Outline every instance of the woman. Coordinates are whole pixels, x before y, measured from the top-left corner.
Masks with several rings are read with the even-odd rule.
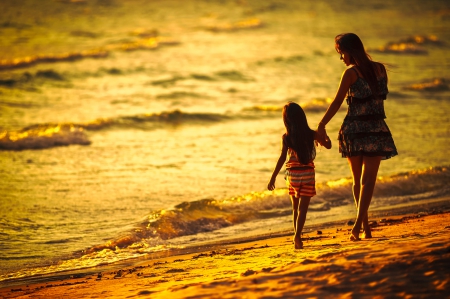
[[[318,126],[318,134],[326,136],[326,125],[338,111],[342,103],[347,96],[348,111],[339,132],[339,150],[348,161],[351,169],[353,180],[353,193],[357,211],[357,217],[351,232],[350,240],[356,241],[360,239],[359,234],[363,227],[363,238],[372,238],[368,220],[368,209],[370,205],[379,167],[381,160],[390,158],[398,154],[390,130],[385,122],[384,101],[388,93],[387,83],[388,79],[384,65],[378,62],[372,61],[371,57],[366,53],[361,40],[355,33],[345,33],[335,37],[335,49],[340,55],[347,68],[343,73],[337,93]]]

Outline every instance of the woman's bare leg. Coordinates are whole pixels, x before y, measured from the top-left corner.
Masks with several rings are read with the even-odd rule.
[[[359,202],[356,221],[353,227],[352,232],[351,240],[359,240],[359,233],[365,219],[367,222],[367,216],[373,193],[377,177],[379,167],[381,160],[381,156],[375,157],[370,157],[364,156],[362,159],[362,172]],[[368,228],[368,221],[367,224],[363,224]]]
[[[358,211],[361,186],[361,179],[363,164],[363,156],[357,156],[353,157],[349,157],[348,160],[350,168],[352,173],[353,181],[353,191],[354,201]],[[364,231],[364,238],[372,238],[370,228],[368,222],[368,214],[363,218],[362,226]]]

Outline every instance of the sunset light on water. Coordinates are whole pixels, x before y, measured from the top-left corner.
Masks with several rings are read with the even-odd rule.
[[[117,297],[144,295],[156,298],[165,296],[211,298],[233,285],[239,297],[260,298],[270,288],[277,298],[309,296],[324,297],[334,293],[351,294],[338,281],[352,283],[343,269],[356,273],[351,255],[373,257],[378,280],[371,281],[373,292],[387,282],[380,256],[389,245],[395,258],[401,259],[403,248],[411,247],[418,252],[419,264],[440,263],[428,250],[438,243],[448,247],[447,213],[450,201],[448,145],[450,134],[449,116],[450,20],[448,3],[440,0],[399,2],[305,1],[188,1],[100,0],[96,1],[2,0],[0,30],[0,191],[0,285],[10,293],[0,293],[5,298],[27,298],[24,285],[94,275],[92,279],[80,279],[78,287],[88,282],[119,284],[122,277],[141,279],[133,282],[136,292],[121,292]],[[304,249],[295,252],[292,242],[292,208],[283,170],[278,174],[274,192],[266,189],[281,148],[281,136],[286,132],[282,117],[283,106],[290,101],[298,103],[305,112],[309,126],[315,130],[335,95],[345,67],[335,49],[334,36],[346,32],[357,32],[373,60],[386,63],[389,92],[385,101],[386,120],[400,155],[381,162],[369,213],[375,240],[348,245],[348,230],[356,214],[351,173],[347,160],[339,152],[338,133],[348,108],[346,100],[326,127],[333,148],[316,147],[315,169],[316,194],[311,200],[304,229]],[[435,275],[423,275],[424,285],[433,285],[437,297],[449,288],[448,278],[438,269],[410,269],[412,273],[435,271]],[[389,219],[413,214],[424,218],[422,233],[419,218],[403,218],[404,234],[394,230]],[[338,272],[318,279],[333,286],[329,291],[314,284],[313,273],[328,273],[334,269]],[[44,297],[61,296],[83,298],[83,292],[69,295],[49,287]],[[303,290],[283,280],[283,276],[298,277],[304,273]],[[262,291],[242,292],[253,277],[261,283]],[[108,294],[114,299],[109,286],[94,285],[89,288]],[[402,287],[397,296],[417,295]],[[373,293],[385,298],[393,294],[394,286],[384,293]],[[127,266],[135,270],[122,275],[117,271]],[[145,290],[136,286],[141,283],[153,286]],[[276,286],[285,285],[286,294]]]

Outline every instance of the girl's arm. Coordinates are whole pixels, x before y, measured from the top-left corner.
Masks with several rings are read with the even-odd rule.
[[[325,126],[334,116],[338,111],[342,104],[351,85],[357,80],[357,76],[355,72],[349,68],[345,70],[342,76],[340,84],[334,100],[330,105],[322,119],[319,123],[317,132],[324,140],[326,136]]]
[[[278,174],[283,166],[285,161],[286,161],[287,153],[288,149],[286,145],[282,141],[282,148],[279,159],[278,159],[277,163],[267,187],[271,191],[275,189],[275,184],[276,178]]]
[[[324,138],[321,134],[320,136],[317,131],[314,131],[314,139],[321,145],[328,149],[331,149],[332,145],[330,138],[325,133],[325,137]]]

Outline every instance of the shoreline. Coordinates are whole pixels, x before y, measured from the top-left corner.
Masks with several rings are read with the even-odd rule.
[[[108,270],[104,267],[80,270],[80,274],[51,275],[48,281],[26,282],[0,287],[0,298],[70,297],[83,298],[99,297],[118,298],[148,295],[154,298],[170,297],[175,298],[213,298],[220,294],[225,297],[259,297],[262,293],[272,292],[274,297],[323,296],[327,294],[346,294],[353,291],[348,284],[356,281],[355,289],[364,296],[369,296],[365,288],[375,290],[378,285],[382,287],[379,296],[399,294],[425,295],[417,287],[408,285],[417,281],[427,284],[435,289],[426,289],[428,295],[440,296],[450,291],[450,272],[442,270],[450,265],[450,212],[446,211],[428,214],[399,215],[371,222],[374,238],[355,242],[348,241],[350,226],[341,224],[303,235],[305,249],[294,251],[290,235],[268,237],[220,245],[186,249],[192,251],[164,256],[149,256],[144,260],[137,260],[115,269]],[[311,286],[300,290],[297,284],[304,284],[305,275]],[[284,291],[277,287],[281,284],[289,285]],[[319,285],[315,284],[316,279],[324,282]],[[412,272],[406,271],[406,267],[413,267]]]
[[[130,258],[111,263],[94,266],[35,275],[4,280],[0,282],[0,288],[3,288],[2,284],[9,286],[24,284],[32,284],[38,282],[48,282],[60,279],[65,279],[74,275],[80,275],[85,276],[91,273],[110,271],[124,267],[130,267],[143,261],[151,260],[199,252],[222,247],[285,236],[290,236],[292,233],[292,228],[271,232],[263,234],[245,236],[217,241],[206,241],[193,245],[189,245],[183,248],[172,248],[156,252],[151,252],[139,257]],[[375,219],[379,219],[401,217],[408,217],[414,215],[426,215],[435,213],[450,212],[450,196],[444,196],[433,200],[419,201],[413,205],[409,204],[402,204],[389,207],[372,208],[369,215],[369,222],[373,223]],[[302,234],[307,235],[317,230],[321,230],[349,225],[352,225],[354,218],[349,218],[345,217],[338,220],[308,224],[308,218]]]
[[[144,261],[149,261],[176,256],[190,254],[227,247],[240,244],[287,236],[292,234],[291,228],[287,230],[272,232],[264,234],[236,238],[223,240],[219,242],[213,241],[208,241],[183,248],[170,249],[146,254],[144,256],[127,259],[108,264],[104,264],[95,266],[49,273],[9,279],[0,282],[0,289],[7,287],[11,287],[39,283],[49,283],[55,281],[68,279],[74,276],[85,277],[100,272],[105,272],[117,270],[123,268],[131,267]],[[450,196],[444,196],[433,200],[419,201],[415,205],[407,204],[402,204],[390,207],[373,208],[369,216],[370,222],[373,223],[373,219],[382,219],[386,217],[405,217],[413,215],[424,215],[437,212],[450,212]],[[308,235],[317,230],[322,230],[349,225],[352,225],[353,218],[347,218],[329,222],[306,224],[302,235]]]

